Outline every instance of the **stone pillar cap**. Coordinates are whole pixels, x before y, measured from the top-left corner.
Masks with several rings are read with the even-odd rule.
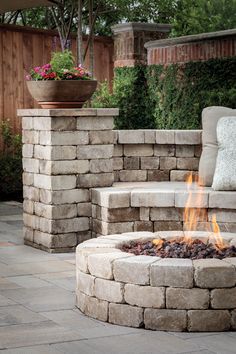
[[[169,24],[146,23],[138,22],[130,22],[128,23],[123,23],[115,25],[111,27],[114,34],[121,33],[119,32],[134,31],[144,31],[163,32],[170,32],[172,26]]]

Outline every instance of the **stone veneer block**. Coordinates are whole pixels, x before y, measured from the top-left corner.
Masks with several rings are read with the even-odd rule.
[[[119,177],[121,182],[132,182],[134,181],[139,182],[143,182],[147,180],[147,171],[143,170],[123,170],[119,172]]]
[[[216,259],[202,259],[193,261],[194,269],[194,277],[195,283],[198,287],[203,288],[222,288],[226,287],[226,288],[235,286],[236,282],[236,271],[235,267],[224,261]]]
[[[99,144],[104,145],[113,144],[114,142],[115,131],[110,131],[104,130],[100,131],[96,130],[97,131],[89,131],[89,143],[93,145],[99,145]]]
[[[175,134],[173,130],[156,130],[156,143],[159,144],[174,144],[175,142]]]
[[[81,173],[85,173],[89,172],[90,168],[88,160],[79,160],[59,161],[50,161],[40,160],[39,163],[39,170],[41,174],[52,175],[69,175]]]
[[[121,282],[137,284],[143,285],[150,284],[150,265],[161,258],[157,257],[147,256],[140,255],[142,256],[138,256],[115,260],[113,265],[113,269],[114,279]]]
[[[94,297],[88,296],[77,290],[76,293],[76,304],[79,309],[87,315],[92,317],[101,321],[107,321],[108,317],[108,303],[107,301],[99,300],[98,299]]]
[[[143,144],[144,142],[144,130],[121,130],[119,131],[118,132],[118,143],[121,144]]]
[[[76,204],[73,204],[49,205],[41,203],[35,202],[34,205],[35,214],[42,217],[49,219],[66,219],[75,218],[77,215],[77,208]]]
[[[63,131],[71,131],[76,130],[76,118],[74,117],[68,117],[66,118],[62,116],[63,117],[36,117],[32,119],[33,123],[33,129],[37,131],[38,130],[52,131],[56,130]]]
[[[52,131],[40,131],[39,136],[39,141],[40,145],[55,145],[63,146],[66,145],[76,145],[80,144],[81,145],[85,145],[89,143],[89,139],[88,132],[82,131],[70,131],[66,132]]]
[[[166,307],[170,309],[187,309],[185,310],[194,309],[206,309],[209,307],[210,297],[209,290],[203,289],[194,288],[190,289],[176,288],[171,288],[171,287],[166,289]]]
[[[146,329],[159,330],[170,331],[181,332],[185,330],[186,330],[187,324],[187,311],[181,310],[156,309],[145,308],[144,313],[144,321],[145,327]]]
[[[120,253],[113,252],[115,253],[97,254],[92,254],[88,256],[88,266],[89,272],[93,275],[97,277],[108,279],[113,279],[113,264],[114,260],[121,258],[130,257],[134,255],[122,252]]]
[[[164,308],[165,306],[165,288],[163,287],[158,287],[142,286],[131,284],[126,284],[125,287],[124,298],[126,303],[130,305],[141,307],[156,308]]]
[[[74,175],[62,175],[52,176],[39,174],[35,174],[34,177],[34,186],[41,189],[52,190],[56,191],[57,190],[63,190],[72,189],[76,187],[76,176]]]
[[[111,116],[112,117],[106,116],[108,117],[101,117],[98,119],[95,117],[80,117],[77,121],[77,128],[78,130],[87,131],[95,131],[108,130],[112,130],[113,128],[113,117]]]
[[[174,206],[174,202],[175,196],[174,191],[171,191],[167,189],[159,190],[158,190],[154,188],[152,189],[147,189],[143,190],[133,189],[131,192],[131,206],[134,207],[172,207]]]
[[[209,192],[204,190],[198,189],[200,190],[192,190],[188,191],[176,190],[175,193],[175,207],[180,208],[185,208],[187,201],[188,203],[189,208],[207,208],[208,206],[208,202]]]
[[[77,182],[77,187],[80,188],[85,188],[100,187],[104,187],[111,186],[112,185],[114,181],[114,177],[113,173],[99,173],[91,174],[82,174],[78,175]]]
[[[89,201],[89,191],[86,189],[76,189],[57,191],[53,191],[42,189],[41,189],[39,193],[39,196],[40,202],[47,204],[53,204],[57,205],[62,204],[69,204],[85,202]]]
[[[188,312],[188,331],[193,332],[210,332],[225,331],[229,329],[230,327],[230,316],[229,311],[225,310],[191,310],[189,311]]]
[[[224,209],[222,208],[231,209],[236,209],[236,192],[232,191],[212,191],[209,196],[209,207],[212,208],[217,208]]]
[[[175,144],[178,145],[197,145],[201,144],[201,137],[202,131],[200,130],[175,130]]]
[[[136,328],[143,326],[143,309],[138,307],[128,306],[130,305],[118,304],[110,303],[109,306],[109,322],[115,324],[125,326],[137,327]]]
[[[151,286],[167,286],[179,288],[193,288],[193,265],[191,260],[189,259],[164,258],[151,265],[150,276],[150,282]]]
[[[236,288],[234,287],[235,288],[221,289],[215,289],[211,291],[211,307],[214,309],[235,309],[236,307]]]
[[[134,144],[128,145],[124,145],[124,156],[153,156],[153,145],[143,144]]]
[[[124,290],[124,284],[115,281],[97,278],[96,277],[95,284],[95,289],[94,287],[95,295],[99,300],[104,300],[115,303],[122,303],[124,298],[123,294]]]
[[[82,146],[84,145],[79,145],[77,148],[77,158],[80,159],[101,159],[108,158],[106,159],[112,158],[113,154],[113,145],[111,144],[107,145],[88,145]]]
[[[113,209],[101,207],[101,220],[105,221],[106,222],[117,222],[134,221],[139,219],[139,208],[119,208]]]
[[[76,271],[77,289],[85,294],[89,296],[94,296],[95,288],[95,277],[89,274],[82,272],[77,269]]]
[[[130,205],[130,191],[123,189],[115,190],[111,188],[106,188],[108,189],[102,188],[104,189],[93,189],[92,192],[92,202],[106,208],[122,208],[129,207]]]

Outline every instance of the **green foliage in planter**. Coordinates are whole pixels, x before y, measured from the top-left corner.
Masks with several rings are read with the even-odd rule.
[[[140,66],[129,68],[128,67],[115,69],[115,77],[113,83],[113,93],[111,94],[106,84],[102,85],[94,97],[92,104],[95,107],[118,107],[120,110],[120,115],[116,122],[116,127],[120,129],[149,129],[153,128],[162,129],[196,129],[201,127],[201,112],[204,107],[215,105],[221,105],[236,108],[236,58],[227,58],[225,59],[214,59],[204,62],[191,62],[184,65],[179,64],[175,64],[167,66],[159,65],[153,65],[148,67]]]
[[[7,199],[12,198],[21,199],[22,197],[22,151],[21,136],[18,134],[13,134],[12,129],[8,121],[2,122],[0,127],[3,143],[3,150],[0,154],[0,199]]]

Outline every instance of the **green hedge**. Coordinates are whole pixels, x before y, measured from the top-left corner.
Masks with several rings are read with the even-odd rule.
[[[180,64],[175,64],[167,66],[159,65],[154,65],[147,67],[143,66],[119,68],[115,69],[115,78],[113,84],[113,94],[110,94],[108,89],[103,84],[93,100],[93,106],[98,107],[116,107],[120,108],[120,115],[116,122],[116,127],[120,129],[149,129],[153,128],[162,129],[195,129],[201,127],[201,112],[204,107],[215,105],[221,105],[236,108],[236,58],[228,58],[226,59],[214,59],[204,62],[190,62],[184,65]]]

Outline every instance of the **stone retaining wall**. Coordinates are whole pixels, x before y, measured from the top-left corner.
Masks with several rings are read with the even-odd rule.
[[[227,258],[223,260],[213,259],[192,260],[188,259],[162,259],[158,257],[146,256],[138,256],[120,251],[119,247],[125,242],[129,242],[133,240],[149,240],[155,238],[173,238],[173,232],[156,234],[148,233],[135,233],[102,237],[97,240],[90,240],[77,247],[76,262],[77,290],[77,307],[87,315],[100,320],[120,325],[134,327],[143,327],[154,330],[199,332],[236,330],[236,258]],[[227,234],[223,236],[228,244],[235,244],[235,234]],[[201,233],[201,237],[208,239],[206,234]],[[184,235],[175,232],[175,236],[180,237]]]
[[[201,153],[201,130],[122,130],[120,131],[115,131],[115,140],[113,164],[115,181],[128,182],[153,181],[185,181],[187,176],[191,171],[195,175],[197,175],[199,160]]]

